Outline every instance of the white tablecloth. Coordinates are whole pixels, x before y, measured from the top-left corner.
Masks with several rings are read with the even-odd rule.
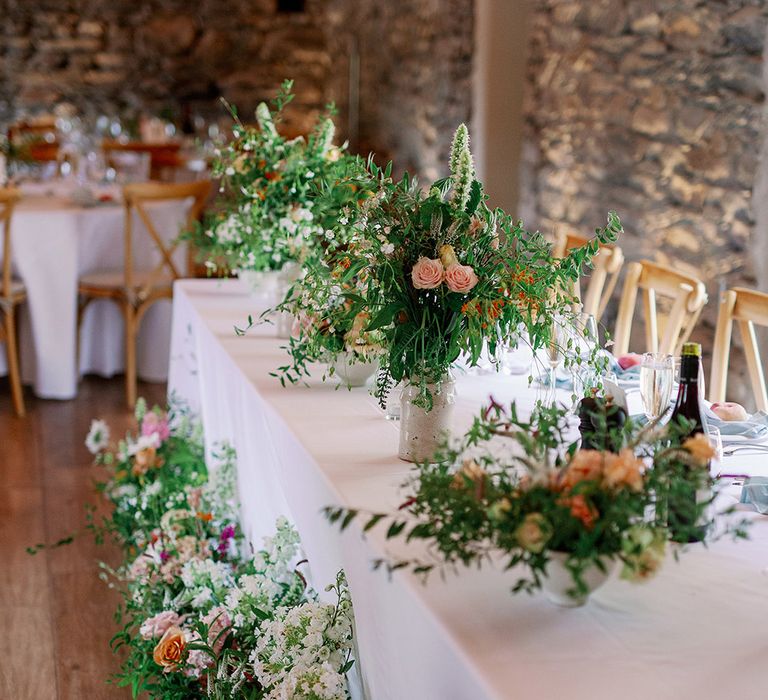
[[[35,393],[42,398],[68,399],[76,395],[78,372],[112,376],[124,369],[124,327],[122,315],[116,304],[104,301],[93,302],[87,310],[82,327],[80,367],[76,367],[77,284],[79,275],[100,269],[121,269],[123,262],[124,207],[118,202],[87,207],[79,206],[62,194],[46,195],[36,191],[22,199],[15,211],[12,224],[14,266],[27,288],[28,300],[21,313],[21,363],[24,382],[33,384]],[[138,376],[150,381],[164,381],[167,376],[171,304],[164,299],[153,306],[142,321],[138,350]],[[185,214],[185,206],[176,201],[152,206],[151,215],[162,235],[172,238],[177,235]],[[136,265],[147,268],[159,258],[137,216],[134,231]],[[0,352],[0,373],[6,372],[3,348]]]
[[[392,509],[403,500],[398,488],[410,467],[396,458],[398,427],[386,421],[365,389],[335,391],[332,383],[283,388],[268,373],[284,360],[279,341],[260,332],[244,338],[235,337],[232,328],[256,310],[237,281],[185,281],[176,284],[169,390],[187,399],[203,416],[208,450],[219,440],[229,440],[238,451],[240,487],[246,531],[255,542],[273,529],[275,517],[282,514],[296,522],[311,564],[311,579],[319,586],[332,580],[339,566],[347,571],[355,608],[361,669],[367,697],[373,700],[445,700],[590,698],[600,700],[764,698],[768,681],[768,518],[756,516],[750,542],[719,541],[708,550],[697,544],[676,563],[670,558],[657,578],[641,586],[612,579],[581,609],[559,609],[537,595],[509,595],[510,575],[490,569],[431,579],[426,587],[409,574],[372,572],[370,561],[386,552],[403,553],[402,543],[386,543],[375,531],[363,539],[354,524],[343,536],[326,523],[319,509],[335,502],[370,509]],[[493,377],[467,377],[459,381],[456,429],[462,430],[490,391],[501,400],[516,398],[529,407],[534,399],[525,379]]]

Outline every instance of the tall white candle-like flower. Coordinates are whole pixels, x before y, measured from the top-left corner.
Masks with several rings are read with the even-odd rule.
[[[461,124],[456,131],[451,149],[450,160],[451,175],[453,184],[452,202],[457,209],[464,210],[469,200],[471,187],[475,177],[473,160],[469,146],[469,134],[465,125]]]
[[[257,106],[256,113],[256,119],[262,131],[274,137],[277,137],[277,131],[273,121],[271,113],[266,103],[262,102]]]

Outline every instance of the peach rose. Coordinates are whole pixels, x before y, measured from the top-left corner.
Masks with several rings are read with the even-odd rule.
[[[643,483],[643,465],[642,461],[638,459],[630,449],[623,449],[618,455],[608,454],[606,457],[604,471],[604,481],[607,486],[613,488],[627,487],[634,491],[641,491]]]
[[[710,459],[714,457],[716,453],[708,437],[702,433],[698,433],[683,442],[683,448],[689,452],[694,459],[702,465],[706,465]]]
[[[444,276],[444,269],[442,263],[437,259],[431,259],[421,256],[413,267],[411,275],[413,284],[416,289],[433,289],[437,287],[442,283]]]
[[[445,270],[445,280],[448,287],[451,291],[463,294],[467,293],[477,285],[478,279],[472,267],[454,263]]]
[[[605,457],[602,452],[594,450],[580,450],[575,453],[564,474],[561,482],[564,487],[571,488],[582,481],[592,481],[600,479],[603,469]]]
[[[176,626],[172,626],[167,629],[154,649],[153,656],[155,663],[164,668],[164,672],[171,672],[177,670],[179,665],[183,659],[186,646],[186,638],[183,630]]]
[[[515,531],[515,537],[522,548],[533,553],[538,553],[542,551],[550,537],[551,533],[551,529],[548,522],[541,513],[529,513]]]

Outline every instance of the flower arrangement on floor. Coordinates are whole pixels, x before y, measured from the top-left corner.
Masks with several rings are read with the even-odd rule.
[[[251,553],[239,527],[235,458],[232,449],[223,448],[214,469],[207,474],[198,429],[182,412],[147,411],[139,401],[136,416],[140,427],[138,435],[127,435],[114,450],[109,449],[109,429],[102,421],[94,421],[86,443],[98,462],[110,470],[110,478],[98,487],[113,505],[113,514],[102,523],[92,525],[98,536],[111,535],[125,548],[126,563],[114,570],[102,564],[106,575],[123,594],[123,605],[116,616],[123,628],[112,638],[115,651],[121,650],[122,665],[116,684],[130,687],[134,697],[145,692],[160,699],[209,698],[346,700],[349,696],[345,674],[352,666],[352,606],[342,572],[330,588],[336,603],[322,604],[299,570],[299,534],[283,519],[278,521],[275,535],[264,539],[262,551]]]
[[[222,262],[232,270],[259,273],[282,270],[288,265],[302,261],[322,239],[324,229],[312,200],[322,183],[336,181],[346,174],[350,164],[356,162],[344,149],[333,145],[335,127],[331,118],[332,107],[320,116],[308,137],[285,138],[278,130],[285,107],[293,100],[292,81],[286,80],[273,102],[274,112],[263,102],[256,109],[257,126],[245,124],[234,114],[233,139],[217,154],[212,173],[221,180],[220,196],[215,205],[215,211],[193,235],[194,242],[206,258],[206,265],[215,270]]]
[[[537,406],[529,420],[521,420],[513,403],[508,410],[494,403],[477,418],[467,435],[455,446],[445,444],[438,463],[420,463],[406,486],[408,497],[396,513],[367,515],[366,531],[383,521],[388,524],[386,537],[427,542],[428,559],[406,559],[387,563],[390,569],[405,567],[424,575],[437,568],[481,565],[495,559],[516,578],[512,591],[533,591],[543,586],[560,604],[583,604],[591,588],[605,579],[616,561],[623,565],[622,577],[635,581],[649,579],[659,568],[673,534],[669,515],[675,505],[675,536],[694,534],[712,526],[712,496],[699,502],[689,495],[712,487],[707,465],[714,452],[706,436],[686,437],[691,425],[652,425],[640,428],[629,422],[616,429],[598,419],[594,443],[619,449],[579,449],[576,442],[569,444],[565,438],[567,412],[560,408]],[[346,527],[358,511],[332,507],[325,510],[330,519]],[[745,536],[743,521],[720,531]],[[552,587],[552,579],[567,582],[562,591]]]

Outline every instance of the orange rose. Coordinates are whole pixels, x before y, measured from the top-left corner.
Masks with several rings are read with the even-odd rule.
[[[590,529],[594,526],[595,520],[600,516],[595,507],[588,503],[582,494],[578,494],[563,500],[560,503],[570,508],[571,515],[581,521],[586,529]]]
[[[132,472],[136,476],[146,473],[152,467],[160,468],[163,463],[163,459],[157,456],[156,448],[152,447],[147,447],[137,452],[134,458],[134,464],[132,468]]]
[[[468,459],[463,462],[462,468],[455,473],[451,486],[457,489],[466,489],[468,480],[473,484],[476,498],[480,499],[484,498],[486,475],[485,470],[473,460]]]
[[[164,668],[164,672],[171,672],[176,670],[183,659],[186,646],[186,640],[183,630],[176,626],[173,626],[168,628],[154,649],[153,656],[155,663]]]
[[[599,480],[602,474],[605,458],[603,453],[595,450],[579,450],[573,457],[564,474],[562,480],[563,487],[567,488],[571,488],[582,481],[592,481]]]
[[[636,457],[631,449],[623,449],[618,455],[608,454],[606,458],[604,472],[604,479],[605,483],[608,487],[615,488],[627,487],[636,492],[642,490],[643,480],[642,472],[643,468],[643,462]]]

